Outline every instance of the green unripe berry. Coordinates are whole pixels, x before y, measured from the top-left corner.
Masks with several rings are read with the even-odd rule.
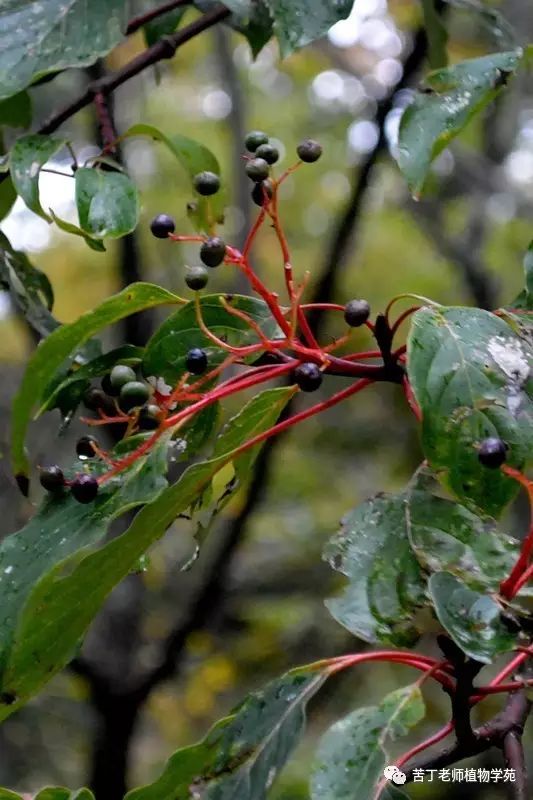
[[[134,408],[144,405],[148,400],[150,396],[150,390],[147,384],[139,381],[131,381],[121,386],[119,402],[121,408],[125,411],[129,411]]]
[[[258,147],[255,153],[256,158],[261,158],[265,160],[269,165],[273,165],[275,163],[279,160],[279,152],[277,148],[270,144],[263,144]]]
[[[113,368],[109,376],[110,386],[116,391],[120,391],[125,384],[136,380],[136,375],[133,369],[126,365],[117,364]]]
[[[216,194],[220,188],[220,177],[211,171],[203,171],[194,176],[193,183],[195,189],[201,196],[208,196]]]
[[[256,182],[260,182],[268,178],[270,171],[269,164],[262,158],[254,158],[246,162],[245,169],[246,173],[250,179]]]
[[[261,131],[256,130],[249,132],[245,138],[245,143],[246,149],[250,152],[255,152],[259,146],[263,145],[268,143],[268,138],[267,134]]]
[[[202,289],[208,284],[209,274],[207,270],[204,266],[198,265],[199,266],[189,267],[185,277],[185,282],[189,288],[195,291],[198,291]]]

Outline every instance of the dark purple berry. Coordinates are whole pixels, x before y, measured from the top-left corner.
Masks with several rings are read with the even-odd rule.
[[[216,237],[211,237],[204,241],[200,249],[200,259],[206,266],[214,268],[221,264],[224,259],[226,252],[226,246],[224,241],[220,237],[214,236]]]
[[[271,180],[268,179],[259,183],[255,183],[251,195],[253,202],[257,205],[261,207],[264,205],[265,201],[271,199],[273,194],[273,185]]]
[[[89,503],[96,498],[98,491],[98,481],[93,475],[81,474],[75,477],[71,484],[71,492],[74,498],[79,502],[85,504]]]
[[[264,144],[259,146],[255,152],[256,158],[260,158],[265,160],[269,165],[273,165],[275,163],[279,160],[279,152],[277,148],[270,144]]]
[[[208,364],[208,360],[206,352],[200,348],[192,348],[187,354],[185,364],[187,371],[193,374],[198,375],[202,374],[206,371]]]
[[[363,300],[355,299],[347,303],[344,310],[344,317],[347,324],[351,327],[359,327],[367,321],[370,315],[370,307],[367,301]]]
[[[109,400],[109,398],[103,390],[93,387],[88,389],[83,398],[84,405],[90,410],[96,411],[104,407]]]
[[[167,236],[175,231],[175,221],[171,216],[164,214],[159,214],[151,222],[150,226],[152,234],[157,238],[163,239],[169,237]]]
[[[118,396],[120,390],[115,388],[111,382],[110,374],[108,373],[103,377],[101,381],[101,385],[103,392],[111,397],[115,397]]]
[[[188,287],[194,291],[198,291],[202,289],[208,284],[209,274],[204,266],[198,265],[200,266],[189,267],[185,277],[185,281]]]
[[[91,458],[95,456],[95,450],[92,444],[97,445],[96,441],[93,437],[87,436],[82,436],[78,441],[76,445],[76,451],[77,455],[86,458]]]
[[[294,371],[293,376],[294,381],[303,392],[312,392],[317,390],[321,385],[323,378],[322,373],[317,365],[310,362],[299,365]]]
[[[148,400],[150,396],[150,388],[146,383],[136,380],[134,381],[130,381],[123,385],[120,391],[119,404],[124,411],[129,411],[136,407],[143,406]]]
[[[495,437],[488,437],[481,442],[478,452],[478,458],[481,464],[489,468],[495,469],[499,467],[505,462],[508,448],[506,444],[502,439]]]
[[[250,152],[255,152],[259,146],[263,145],[268,143],[268,138],[267,134],[261,131],[256,130],[249,132],[245,138],[245,143],[246,149]]]
[[[39,478],[41,486],[49,492],[56,493],[62,491],[64,484],[64,475],[59,466],[55,465],[47,467],[41,468],[40,473],[40,478]]]
[[[220,188],[220,177],[211,171],[203,171],[194,176],[193,183],[195,189],[201,196],[208,196],[216,194]]]
[[[269,164],[262,158],[253,158],[246,162],[245,171],[249,178],[255,182],[260,182],[268,178],[270,171]]]
[[[297,154],[301,161],[308,163],[316,162],[320,157],[322,153],[322,146],[316,141],[312,139],[306,139],[297,146]]]

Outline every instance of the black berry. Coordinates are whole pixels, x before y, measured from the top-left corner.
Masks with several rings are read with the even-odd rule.
[[[95,387],[88,389],[83,398],[83,402],[86,407],[91,410],[96,411],[100,409],[105,409],[106,405],[111,401],[108,395],[102,390]]]
[[[316,364],[308,362],[300,365],[294,370],[293,377],[294,380],[301,390],[305,392],[312,392],[317,390],[321,385],[323,378],[322,374],[319,368]]]
[[[207,267],[217,267],[224,259],[226,251],[226,246],[224,241],[219,237],[211,237],[204,241],[200,249],[200,259]]]
[[[109,373],[102,378],[101,382],[101,386],[104,393],[112,397],[116,397],[119,393],[119,389],[115,389],[111,382],[110,375]]]
[[[125,411],[129,411],[134,408],[145,404],[150,396],[150,390],[147,384],[139,381],[131,381],[123,385],[120,391],[119,403],[121,408]]]
[[[175,230],[175,222],[173,218],[165,214],[159,214],[151,222],[150,226],[152,234],[157,238],[167,238],[169,234],[173,233]]]
[[[190,289],[197,291],[203,289],[208,283],[209,274],[204,266],[198,265],[200,266],[189,267],[185,278],[185,282]]]
[[[127,383],[136,380],[136,375],[133,369],[126,365],[119,364],[113,367],[109,376],[110,386],[116,391],[120,391],[123,386]]]
[[[261,182],[255,183],[251,195],[253,202],[257,205],[261,207],[264,205],[266,198],[268,200],[272,198],[273,192],[273,185],[271,180],[268,179]]]
[[[187,354],[185,364],[187,371],[196,375],[200,375],[206,371],[208,364],[208,360],[206,352],[200,348],[192,348]]]
[[[142,407],[139,416],[138,423],[140,430],[154,430],[158,428],[160,423],[159,414],[160,416],[160,408],[154,404],[149,404]]]
[[[201,196],[209,196],[217,193],[220,187],[220,180],[218,175],[210,171],[203,171],[194,176],[193,183],[195,189]]]
[[[264,144],[259,146],[255,152],[256,158],[260,158],[265,160],[269,165],[272,165],[278,161],[279,157],[279,152],[277,148],[270,144]]]
[[[245,169],[246,173],[250,179],[256,182],[260,182],[268,178],[270,170],[267,161],[262,158],[253,158],[246,162]]]
[[[77,455],[83,457],[87,458],[91,458],[95,456],[95,451],[93,445],[97,445],[96,441],[93,437],[87,436],[82,436],[78,441],[76,445],[76,451]]]
[[[480,463],[487,467],[495,469],[499,467],[505,462],[508,448],[505,442],[499,438],[495,437],[488,437],[481,442],[478,452],[478,456]]]
[[[359,327],[367,321],[370,315],[370,307],[367,301],[355,299],[347,303],[344,310],[344,317],[347,324],[351,327]]]
[[[297,154],[301,161],[308,163],[316,162],[320,157],[322,153],[322,146],[316,141],[312,139],[306,139],[297,146]]]
[[[52,465],[54,466],[45,467],[40,470],[40,477],[39,479],[42,487],[50,492],[58,492],[62,490],[64,486],[64,474],[58,465]]]
[[[93,475],[82,474],[75,477],[71,484],[71,492],[74,498],[79,502],[85,504],[89,503],[96,498],[98,491],[98,484],[97,480]]]
[[[263,145],[268,143],[268,138],[267,134],[261,131],[256,130],[249,132],[245,138],[245,143],[246,149],[250,152],[255,152],[259,146]]]

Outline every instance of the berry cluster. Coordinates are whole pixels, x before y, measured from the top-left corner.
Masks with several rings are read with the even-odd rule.
[[[97,415],[96,419],[84,419],[88,425],[120,425],[126,438],[134,433],[147,432],[140,445],[119,459],[112,459],[92,437],[83,437],[77,444],[77,452],[81,459],[98,458],[108,469],[97,476],[81,473],[68,481],[57,465],[41,470],[41,484],[50,492],[62,492],[67,486],[78,501],[85,503],[95,499],[100,485],[129,467],[149,450],[165,431],[175,433],[204,408],[229,396],[284,376],[290,376],[295,389],[307,393],[316,392],[323,384],[325,374],[331,374],[351,379],[347,387],[282,421],[241,445],[243,451],[297,422],[331,407],[376,381],[388,381],[401,384],[411,408],[419,420],[421,416],[405,373],[406,346],[393,347],[393,340],[400,326],[418,307],[408,308],[393,323],[389,318],[396,297],[373,323],[370,319],[371,310],[367,300],[356,298],[343,305],[331,303],[304,303],[302,299],[309,277],[307,273],[300,283],[295,278],[288,244],[281,221],[278,206],[279,191],[285,179],[304,163],[314,163],[323,151],[318,142],[307,138],[296,147],[299,160],[277,177],[272,170],[279,159],[279,152],[263,131],[253,131],[245,138],[244,170],[253,182],[252,196],[261,208],[241,250],[225,242],[218,234],[214,223],[206,236],[176,235],[175,220],[162,213],[150,223],[154,237],[174,241],[199,243],[199,265],[186,268],[185,282],[195,293],[194,304],[199,334],[227,356],[211,368],[206,350],[200,346],[192,347],[185,358],[185,371],[174,387],[161,387],[157,377],[154,384],[128,364],[116,364],[103,378],[99,387],[91,387],[84,398],[85,405]],[[262,299],[278,329],[277,337],[270,339],[251,316],[234,306],[232,295],[220,295],[219,302],[230,317],[236,317],[254,333],[255,343],[244,346],[234,346],[210,330],[203,317],[200,292],[208,284],[210,270],[222,264],[236,268],[244,274],[252,291]],[[288,304],[281,304],[278,293],[270,290],[253,269],[250,252],[256,235],[267,221],[273,231],[281,253]],[[341,336],[325,345],[318,342],[307,317],[308,312],[317,310],[336,313],[347,326]],[[483,441],[477,450],[480,463],[492,468],[503,466],[507,447],[501,440],[491,438]],[[195,191],[208,199],[220,189],[220,179],[214,172],[204,171],[194,177]],[[346,353],[355,331],[365,327],[375,339],[375,349]],[[244,372],[216,382],[229,366],[245,368]]]

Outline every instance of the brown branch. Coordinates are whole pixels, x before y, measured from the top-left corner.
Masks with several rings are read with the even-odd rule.
[[[532,704],[523,689],[508,695],[507,703],[502,711],[482,726],[472,731],[472,735],[462,739],[458,738],[455,744],[437,754],[421,761],[406,771],[408,782],[413,780],[414,775],[417,770],[429,771],[445,768],[460,761],[481,754],[496,746],[503,751],[507,762],[516,772],[516,800],[524,800],[527,796],[527,780],[521,739],[527,719],[530,713]]]
[[[125,32],[126,36],[132,34],[153,20],[166,13],[177,8],[191,5],[191,0],[171,0],[158,7],[134,18],[129,22]]]
[[[229,16],[231,12],[224,6],[220,4],[185,27],[173,34],[165,36],[115,72],[88,84],[83,93],[75,100],[49,118],[39,129],[37,133],[50,134],[57,130],[64,122],[93,101],[96,95],[107,96],[124,83],[160,61],[172,58],[180,47],[201,33]]]

